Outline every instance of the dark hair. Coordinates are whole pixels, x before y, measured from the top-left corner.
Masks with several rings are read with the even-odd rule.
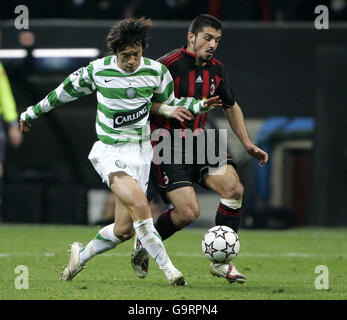
[[[203,30],[204,27],[209,27],[213,28],[217,30],[222,30],[222,25],[220,21],[216,18],[210,15],[206,14],[202,14],[197,16],[196,16],[189,26],[188,32],[192,32],[196,35]]]
[[[113,54],[117,54],[118,51],[123,49],[128,46],[141,45],[143,49],[148,48],[147,39],[147,35],[152,26],[151,19],[146,19],[144,17],[140,18],[131,18],[125,19],[121,21],[116,25],[112,26],[106,38],[106,42],[107,46]]]

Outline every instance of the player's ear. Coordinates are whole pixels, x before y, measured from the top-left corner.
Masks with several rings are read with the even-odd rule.
[[[195,34],[191,32],[188,32],[187,35],[187,41],[189,45],[194,44],[195,40]]]

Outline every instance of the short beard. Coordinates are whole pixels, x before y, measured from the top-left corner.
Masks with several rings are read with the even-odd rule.
[[[199,61],[203,63],[206,63],[211,61],[213,57],[213,55],[209,58],[205,58],[202,56],[198,56],[198,55],[196,56]],[[197,49],[195,45],[194,48],[195,52],[197,52]]]
[[[202,56],[197,56],[197,60],[198,60],[202,63],[207,63],[211,61],[213,56],[209,57],[211,58],[206,58]]]

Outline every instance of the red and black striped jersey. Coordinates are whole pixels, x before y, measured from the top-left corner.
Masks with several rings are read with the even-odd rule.
[[[196,56],[183,47],[174,50],[159,58],[158,61],[165,65],[169,69],[174,81],[174,90],[176,98],[185,97],[193,97],[197,99],[209,98],[217,95],[221,98],[224,108],[232,107],[235,102],[234,95],[229,85],[227,77],[225,73],[224,66],[221,62],[213,58],[203,67],[195,65]],[[181,122],[175,119],[167,119],[159,115],[151,115],[151,126],[152,132],[159,128],[164,128],[168,130],[179,129],[184,129],[188,128],[192,130],[200,129],[204,130],[205,126],[207,113],[201,115],[197,115],[193,120]]]

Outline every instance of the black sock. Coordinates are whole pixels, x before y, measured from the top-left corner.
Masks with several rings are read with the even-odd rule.
[[[215,221],[216,225],[223,225],[227,226],[231,228],[236,232],[238,232],[240,221],[241,208],[236,209],[232,209],[221,203],[220,203],[218,208],[217,211]]]
[[[171,211],[174,209],[167,209],[159,216],[154,226],[158,232],[161,237],[163,241],[173,235],[173,234],[181,229],[174,224],[171,219]]]

